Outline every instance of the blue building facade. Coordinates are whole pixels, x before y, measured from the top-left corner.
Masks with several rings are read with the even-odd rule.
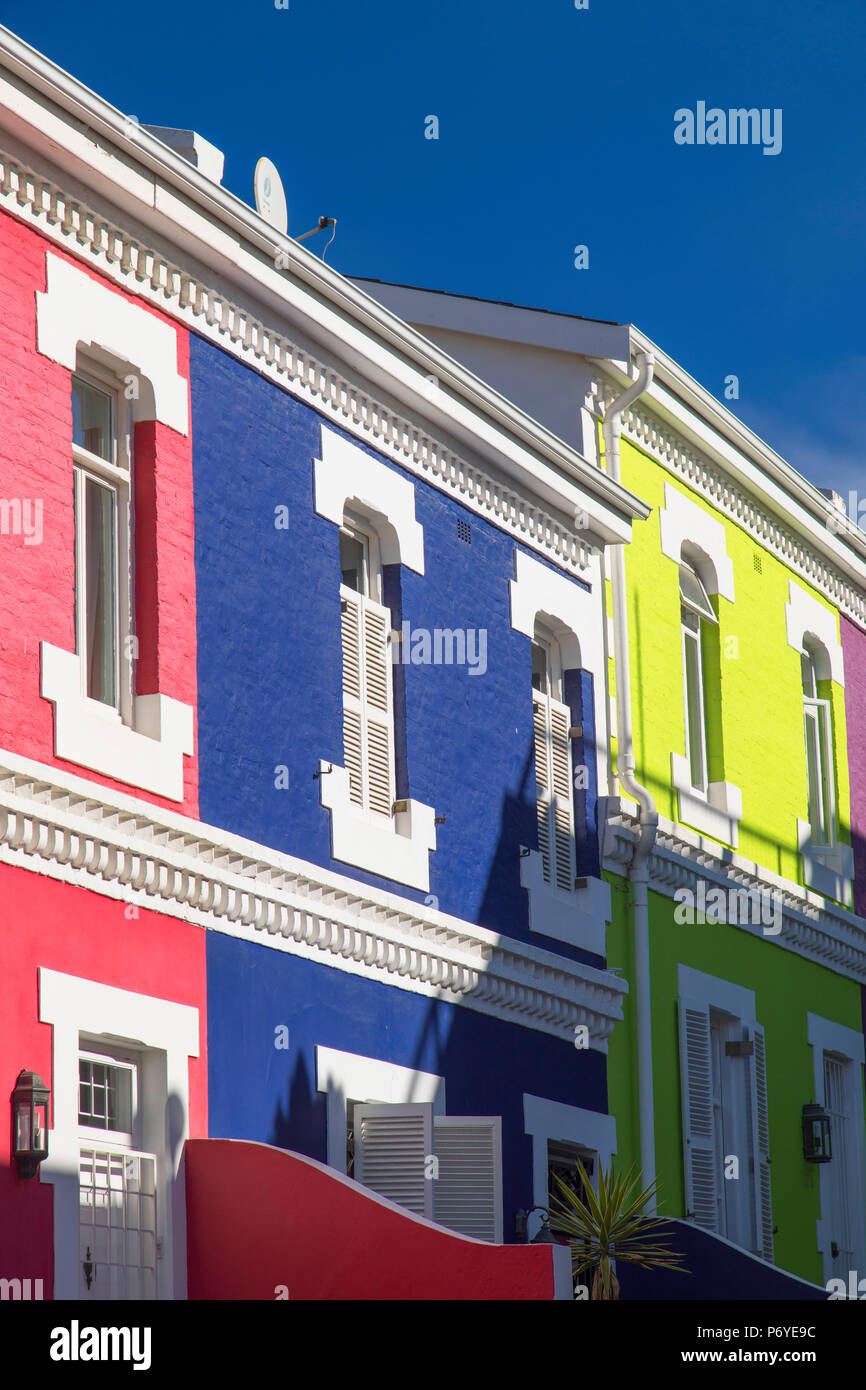
[[[432,1105],[434,1116],[495,1118],[496,1221],[489,1236],[513,1240],[515,1212],[546,1200],[549,1156],[607,1162],[615,1148],[615,1124],[606,1112],[605,1037],[620,1013],[624,984],[604,968],[605,888],[599,874],[597,756],[608,735],[596,720],[596,689],[603,686],[603,596],[596,554],[587,547],[583,567],[556,565],[545,552],[398,463],[212,343],[190,336],[198,634],[199,805],[202,821],[277,852],[419,918],[430,933],[444,920],[455,942],[463,929],[483,958],[473,986],[443,991],[402,969],[348,972],[333,955],[327,965],[286,951],[284,939],[240,940],[211,931],[207,945],[210,1134],[276,1144],[334,1163],[363,1132],[351,1123],[353,1102]],[[347,763],[345,595],[340,548],[353,518],[366,525],[378,551],[381,607],[388,611],[394,806],[411,808],[390,817],[340,803],[338,779]],[[507,1008],[486,998],[485,960],[505,961]],[[331,1075],[339,1057],[363,1073],[356,1083]],[[539,816],[545,781],[550,781],[548,821]],[[540,770],[548,734],[550,776]],[[545,730],[548,706],[561,725]]]

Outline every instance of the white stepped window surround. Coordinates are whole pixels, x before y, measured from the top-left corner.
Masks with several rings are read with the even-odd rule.
[[[415,1102],[431,1103],[434,1115],[444,1115],[446,1103],[445,1080],[440,1076],[361,1055],[316,1045],[316,1089],[327,1095],[327,1163],[343,1173],[346,1169],[347,1101],[354,1100],[392,1104]]]
[[[831,1162],[818,1165],[821,1215],[816,1224],[817,1246],[823,1258],[825,1284],[831,1278],[842,1278],[847,1291],[850,1270],[857,1270],[862,1278],[866,1264],[866,1240],[864,1236],[864,1196],[866,1192],[866,1155],[864,1141],[863,1075],[864,1053],[864,1034],[809,1012],[807,1016],[807,1038],[813,1049],[814,1101],[828,1109],[831,1117]]]
[[[706,752],[702,742],[703,709],[695,708],[698,701],[703,705],[703,693],[696,688],[701,679],[699,638],[701,620],[709,620],[706,613],[699,614],[695,603],[683,603],[683,594],[700,602],[697,588],[690,582],[690,574],[697,578],[699,587],[707,594],[717,594],[733,602],[735,598],[733,564],[727,553],[725,526],[677,488],[665,482],[665,506],[659,514],[662,553],[675,562],[679,578],[682,613],[691,615],[691,628],[698,628],[690,634],[685,621],[682,626],[682,650],[684,670],[684,717],[686,728],[686,755],[671,751],[672,785],[678,794],[678,821],[736,848],[738,844],[738,828],[743,816],[741,789],[728,781],[708,781],[706,771]]]
[[[177,333],[174,327],[59,256],[46,252],[46,291],[37,293],[37,352],[74,371],[80,346],[123,369],[121,377],[131,374],[135,377],[138,395],[131,403],[135,420],[154,419],[187,436],[189,383],[177,370]]]
[[[128,654],[132,597],[130,590],[129,497],[131,482],[131,428],[134,420],[155,419],[186,435],[188,428],[188,383],[177,371],[177,330],[61,258],[46,253],[46,291],[37,293],[37,351],[73,371],[74,424],[78,432],[71,445],[75,482],[76,532],[77,650],[74,654],[45,642],[41,643],[41,695],[55,705],[54,754],[59,757],[168,799],[183,801],[183,756],[193,754],[193,708],[159,693],[134,697]],[[98,428],[96,403],[105,403],[105,419]],[[134,377],[135,389],[129,400],[122,383]],[[97,592],[93,578],[103,572],[103,588]],[[102,532],[101,550],[94,540]]]
[[[610,887],[600,879],[590,878],[578,889],[574,882],[573,774],[569,708],[563,703],[563,671],[584,669],[593,674],[596,694],[595,753],[596,779],[604,776],[603,761],[607,735],[602,727],[605,702],[601,697],[604,675],[603,603],[597,559],[592,564],[593,587],[589,590],[520,551],[515,551],[515,578],[510,583],[511,626],[531,638],[534,665],[540,667],[539,651],[546,651],[546,674],[543,691],[529,668],[526,681],[532,697],[539,821],[539,851],[525,849],[520,859],[520,882],[529,894],[529,929],[601,955],[605,953],[605,928],[610,916]]]
[[[832,714],[829,702],[818,697],[817,681],[834,681],[844,689],[845,681],[843,650],[839,641],[837,614],[793,581],[789,581],[789,601],[786,607],[787,643],[800,654],[803,685],[804,724],[804,761],[810,806],[809,820],[797,819],[797,833],[806,886],[851,907],[853,903],[854,860],[852,847],[838,839],[835,791],[835,765]]]
[[[186,1294],[186,1237],[184,1192],[179,1164],[189,1128],[189,1058],[199,1056],[199,1016],[198,1009],[42,968],[39,972],[39,1019],[52,1026],[52,1125],[48,1157],[40,1167],[40,1180],[54,1186],[55,1299],[78,1299],[81,1259],[79,1253],[81,1129],[79,1123],[79,1062],[83,1035],[91,1052],[101,1039],[114,1050],[125,1040],[139,1050],[143,1102],[140,1139],[157,1161],[157,1234],[161,1244],[157,1268],[157,1296],[161,1299],[183,1299]]]
[[[546,1099],[524,1092],[524,1131],[532,1140],[533,1187],[533,1206],[549,1208],[548,1179],[548,1145],[551,1140],[571,1144],[593,1153],[599,1159],[593,1173],[592,1186],[597,1189],[598,1168],[609,1170],[612,1157],[617,1152],[616,1121],[614,1116]],[[531,1216],[528,1234],[530,1239],[542,1225],[541,1215]]]
[[[339,587],[343,672],[343,728],[345,767],[320,761],[320,803],[331,811],[331,846],[333,858],[424,891],[429,890],[429,853],[436,849],[435,809],[410,798],[394,801],[393,682],[390,611],[382,605],[381,566],[398,563],[424,573],[423,530],[415,518],[414,484],[352,442],[322,426],[320,458],[314,460],[315,510],[340,528],[342,583]]]
[[[763,1028],[756,1022],[754,991],[679,964],[678,969],[678,1003],[686,1218],[772,1263],[773,1259],[773,1230],[765,1042]]]

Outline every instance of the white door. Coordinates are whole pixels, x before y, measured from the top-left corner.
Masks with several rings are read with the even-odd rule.
[[[851,1170],[851,1121],[848,1080],[851,1063],[825,1052],[824,1057],[824,1105],[830,1116],[832,1159],[824,1168],[825,1192],[828,1198],[826,1213],[822,1212],[828,1239],[828,1254],[829,1268],[825,1278],[842,1277],[847,1283],[849,1271],[855,1268],[854,1236],[851,1215],[852,1195]]]
[[[133,1053],[104,1054],[82,1050],[79,1057],[79,1297],[84,1301],[153,1299],[157,1297],[157,1161],[154,1154],[143,1152],[136,1146],[141,1134],[138,1060]]]

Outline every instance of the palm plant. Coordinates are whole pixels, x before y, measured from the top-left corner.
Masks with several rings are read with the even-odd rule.
[[[551,1231],[567,1238],[571,1247],[573,1273],[578,1275],[593,1270],[590,1298],[594,1300],[618,1300],[620,1284],[611,1266],[614,1260],[646,1268],[663,1268],[688,1273],[679,1254],[657,1240],[659,1228],[666,1224],[662,1219],[642,1214],[656,1190],[655,1181],[642,1190],[639,1176],[634,1166],[624,1175],[600,1170],[598,1192],[594,1191],[583,1164],[578,1162],[583,1200],[557,1174],[553,1175],[564,1200],[554,1198],[550,1210]]]

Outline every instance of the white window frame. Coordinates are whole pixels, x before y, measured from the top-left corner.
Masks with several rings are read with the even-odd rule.
[[[613,1155],[617,1152],[616,1121],[615,1116],[523,1093],[524,1131],[532,1140],[532,1206],[548,1209],[549,1205],[548,1184],[548,1141],[555,1141],[572,1144],[590,1153],[597,1159],[592,1178],[593,1189],[597,1190],[599,1168],[609,1169]],[[527,1235],[530,1241],[540,1228],[543,1220],[538,1213],[530,1217]]]
[[[396,742],[392,659],[388,668],[388,741],[390,815],[368,805],[369,768],[366,751],[366,721],[362,709],[362,804],[353,799],[348,767],[319,760],[320,804],[331,812],[331,850],[333,858],[427,892],[429,888],[429,853],[436,849],[435,810],[411,798],[396,799]],[[365,608],[378,612],[385,625],[387,650],[393,655],[394,643],[390,611],[383,603],[383,564],[387,562],[386,550],[395,540],[358,506],[343,509],[337,526],[340,533],[362,541],[365,557],[364,593],[339,584],[340,612],[346,603],[359,603],[363,615]],[[335,473],[334,456],[325,449],[326,433],[323,428],[323,455],[331,461],[330,469],[317,460],[316,488],[332,502],[350,486]],[[368,457],[362,471],[372,488],[383,465]],[[401,529],[408,531],[410,541],[416,542],[421,529],[403,515]],[[385,481],[388,497],[394,492],[395,482],[388,477]],[[407,509],[405,492],[397,490],[404,514]],[[414,511],[414,492],[409,494]]]
[[[564,702],[562,657],[558,640],[546,629],[539,626],[532,640],[545,654],[546,689],[538,690],[532,686],[533,720],[536,754],[536,776],[538,771],[538,733],[536,725],[536,712],[542,711],[545,749],[547,798],[538,795],[538,781],[536,781],[536,810],[540,836],[541,832],[541,805],[550,806],[548,825],[549,847],[548,851],[549,871],[545,874],[543,864],[544,854],[540,846],[543,881],[552,894],[572,905],[576,888],[576,844],[571,726],[572,722],[571,708]],[[558,795],[554,789],[553,748],[554,720],[557,716],[567,729],[567,799]],[[568,861],[565,872],[569,885],[567,889],[562,886],[557,841],[557,810],[562,800],[567,800],[566,811],[568,827]]]
[[[825,1101],[824,1059],[829,1055],[846,1062],[846,1083],[850,1122],[848,1128],[848,1169],[852,1179],[849,1194],[851,1227],[855,1241],[853,1267],[861,1276],[866,1266],[866,1235],[864,1229],[866,1190],[866,1139],[864,1135],[863,1068],[866,1057],[863,1033],[809,1012],[807,1016],[807,1040],[813,1051],[814,1101],[822,1106]],[[822,1257],[824,1283],[833,1276],[831,1248],[832,1232],[829,1226],[831,1169],[834,1164],[818,1164],[821,1213],[816,1223],[816,1245]],[[834,1141],[831,1127],[831,1154]]]
[[[817,850],[832,852],[837,846],[834,748],[831,701],[818,695],[818,680],[815,652],[804,642],[802,656],[808,664],[810,693],[803,692],[804,733],[806,746],[806,762],[809,809],[809,822],[813,845]],[[813,788],[809,768],[809,741],[808,726],[810,715],[815,722],[816,730],[818,788]],[[812,804],[816,797],[820,806],[822,829],[817,834],[812,815]]]
[[[111,404],[113,460],[106,460],[73,442],[72,451],[75,504],[75,565],[76,585],[75,608],[76,647],[81,673],[81,696],[93,714],[132,727],[134,723],[133,663],[131,658],[133,617],[131,596],[132,548],[132,414],[119,381],[88,360],[79,358],[80,363],[71,376],[109,396]],[[114,706],[89,697],[87,687],[87,573],[85,484],[88,477],[114,494],[115,546],[113,584],[114,590],[114,675],[116,702]]]
[[[140,1134],[141,1130],[139,1102],[140,1058],[129,1050],[102,1050],[96,1040],[91,1043],[81,1039],[78,1056],[79,1060],[114,1068],[130,1074],[130,1112],[131,1126],[128,1132],[86,1125],[79,1122],[78,1131],[83,1140],[99,1144],[105,1147],[140,1149]]]
[[[606,677],[604,591],[599,560],[594,560],[588,572],[593,584],[590,589],[515,548],[514,555],[514,578],[509,584],[511,627],[533,641],[541,627],[556,640],[562,669],[584,670],[593,676],[595,695],[595,746],[584,746],[587,759],[594,759],[599,797],[608,782],[607,749],[609,733],[609,705],[605,697]],[[605,956],[607,922],[611,920],[610,885],[601,878],[590,877],[568,894],[545,881],[541,852],[523,845],[519,865],[521,886],[528,892],[529,930]],[[531,695],[536,694],[527,675]]]
[[[703,624],[711,621],[707,614],[685,598],[680,590],[681,620],[681,647],[686,759],[688,764],[692,795],[707,799],[709,787],[703,652],[702,654]],[[697,687],[698,719],[698,729],[694,730],[692,726],[688,671],[687,648],[690,644],[694,651]],[[695,567],[683,558],[680,563],[680,571],[685,569],[698,584],[710,612],[712,611],[703,583]],[[694,756],[696,752],[700,763],[700,781],[694,782]],[[697,623],[697,631],[688,623],[682,613],[682,609],[686,609]],[[698,748],[694,748],[697,733]]]
[[[712,1078],[713,1027],[719,1026],[719,1045],[723,1050],[726,1040],[752,1043],[752,1056],[730,1059],[743,1062],[743,1069],[727,1069],[728,1082],[720,1100],[726,1113],[721,1117],[711,1089],[707,1100],[713,1115],[711,1142],[697,1132],[701,1148],[713,1151],[715,1224],[697,1223],[738,1247],[773,1264],[769,1145],[768,1135],[761,1137],[767,1119],[759,1114],[757,1067],[763,1064],[763,1088],[766,1099],[766,1059],[764,1033],[756,1019],[754,991],[680,964],[678,968],[678,1028],[685,1207],[684,1220],[695,1221],[694,1211],[690,1216],[691,1162],[691,1136],[690,1077],[683,1052],[687,1011],[707,1015],[707,1064]],[[724,1138],[738,1145],[739,1175],[736,1180],[724,1177],[724,1151],[720,1155],[719,1142]],[[746,1227],[749,1244],[741,1242]],[[720,1133],[718,1126],[721,1119],[726,1121]]]
[[[48,1158],[40,1165],[39,1180],[54,1186],[54,1299],[79,1299],[79,1159],[82,1140],[78,1118],[79,1054],[83,1037],[88,1051],[119,1048],[137,1052],[143,1066],[151,1065],[151,1085],[144,1074],[141,1091],[149,1093],[149,1132],[162,1134],[162,1144],[152,1146],[157,1159],[159,1231],[162,1247],[158,1278],[158,1299],[174,1300],[186,1297],[186,1214],[181,1158],[189,1129],[189,1059],[199,1056],[199,1010],[193,1007],[121,989],[39,967],[39,1019],[52,1026],[52,1118]],[[98,1145],[103,1148],[105,1131],[98,1130]],[[177,1102],[167,1111],[168,1097]]]

